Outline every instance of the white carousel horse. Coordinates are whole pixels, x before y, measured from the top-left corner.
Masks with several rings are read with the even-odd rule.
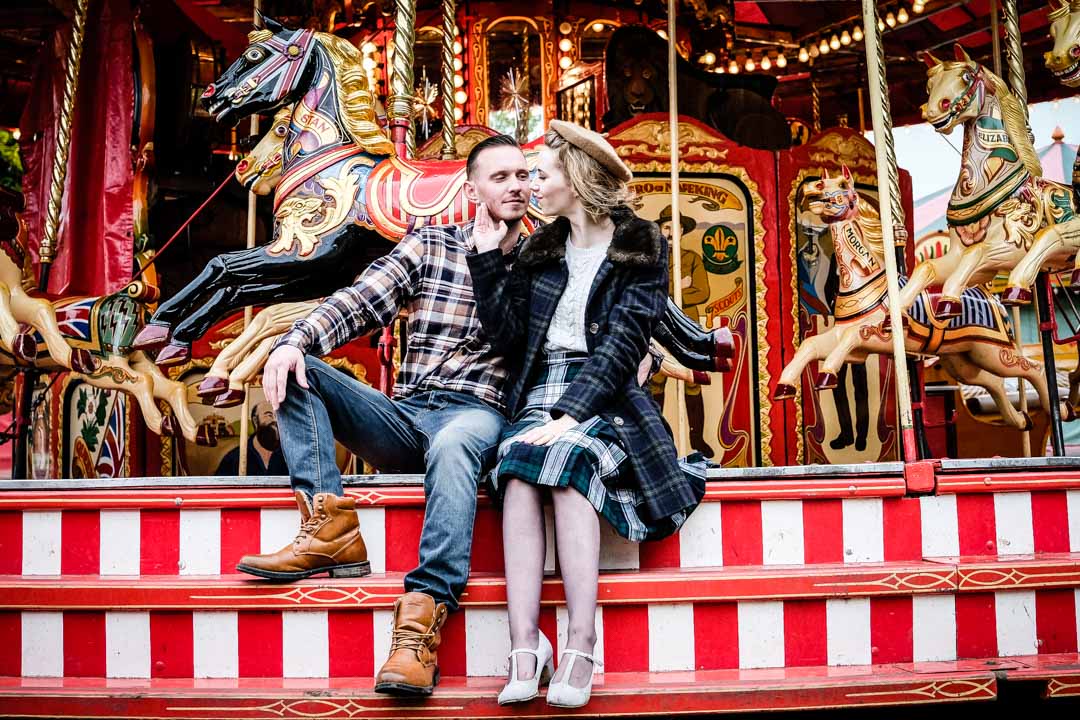
[[[1040,269],[1058,267],[1067,262],[1080,244],[1080,228],[1071,188],[1042,178],[1041,166],[1028,133],[1024,109],[1001,78],[970,59],[959,45],[955,46],[955,61],[944,62],[926,53],[929,98],[922,115],[938,132],[947,134],[959,124],[965,129],[961,170],[947,210],[950,242],[946,255],[918,263],[898,300],[902,310],[907,310],[925,289],[940,282],[943,287],[936,309],[937,318],[955,317],[962,311],[961,292],[966,288],[992,280],[998,273],[1009,272],[1008,302],[1029,302],[1031,297],[1030,287]]]
[[[857,194],[853,178],[846,167],[839,178],[830,178],[827,173],[810,188],[811,211],[823,217],[832,234],[839,275],[839,291],[835,304],[835,324],[826,331],[803,341],[790,363],[783,370],[773,394],[774,399],[790,399],[808,362],[823,360],[816,384],[817,390],[836,387],[838,371],[845,362],[863,363],[870,354],[891,354],[893,345],[889,333],[880,328],[887,311],[887,286],[884,265],[884,246],[878,212]],[[984,387],[993,398],[1005,424],[1022,429],[1031,428],[1031,418],[1015,409],[1008,400],[1002,377],[1022,377],[1036,387],[1043,409],[1049,405],[1042,365],[1018,354],[1003,307],[985,289],[971,288],[962,292],[960,316],[951,319],[935,316],[928,294],[917,295],[912,305],[909,326],[905,328],[905,348],[914,355],[937,355],[945,368],[961,382]]]

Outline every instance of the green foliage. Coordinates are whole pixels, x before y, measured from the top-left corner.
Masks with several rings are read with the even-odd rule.
[[[20,155],[18,143],[9,130],[0,128],[0,186],[17,193],[23,192],[21,182],[24,169]]]

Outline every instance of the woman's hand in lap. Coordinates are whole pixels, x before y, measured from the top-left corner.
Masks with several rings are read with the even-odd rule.
[[[550,421],[541,426],[530,429],[520,436],[519,441],[524,443],[542,446],[550,445],[568,430],[577,425],[578,421],[568,415],[563,415],[558,419]]]

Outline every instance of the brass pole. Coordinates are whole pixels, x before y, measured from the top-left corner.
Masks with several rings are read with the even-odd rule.
[[[668,0],[667,8],[668,12],[668,66],[671,198],[672,215],[671,222],[671,241],[669,250],[672,261],[672,284],[674,301],[678,307],[682,309],[681,222],[679,176],[679,134],[677,77],[676,30],[676,0]],[[677,378],[676,383],[677,428],[676,443],[680,456],[689,452],[689,436],[687,410],[685,403],[685,382]]]
[[[813,60],[811,57],[810,64],[810,77],[812,116],[812,130],[815,135],[820,133],[822,126],[821,119],[820,96],[820,89],[817,81],[817,77],[813,71]]]
[[[58,245],[57,233],[62,205],[70,149],[72,120],[78,88],[78,82],[85,30],[88,0],[78,0],[72,26],[72,37],[68,48],[63,93],[56,131],[56,149],[53,159],[49,199],[43,234],[39,249],[41,267],[39,281],[39,288],[42,292],[47,290],[50,267],[55,257]]]
[[[443,147],[441,153],[441,159],[446,160],[455,159],[457,155],[456,148],[456,119],[454,113],[455,106],[454,95],[455,90],[453,80],[455,72],[453,64],[454,55],[453,51],[454,33],[456,26],[456,5],[455,0],[443,0],[442,53],[442,73],[440,86],[443,112],[443,122],[442,131]]]
[[[387,112],[390,120],[392,138],[399,156],[407,157],[413,107],[413,52],[415,37],[416,0],[397,0],[397,9],[394,34],[394,53],[391,78],[391,94],[388,100]]]
[[[891,140],[891,129],[887,126],[888,93],[875,0],[862,0],[864,31],[869,78],[870,104],[875,143],[878,187],[890,191],[888,144]],[[917,448],[913,422],[909,375],[899,298],[900,289],[896,254],[887,246],[884,254],[888,291],[888,306],[892,329],[893,353],[896,376],[900,427],[903,440],[904,460],[910,462],[917,460]],[[880,203],[880,214],[884,241],[894,243],[894,215],[892,198],[883,198]]]

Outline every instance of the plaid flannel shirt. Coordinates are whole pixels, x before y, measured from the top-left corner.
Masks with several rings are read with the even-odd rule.
[[[277,345],[289,344],[308,354],[323,356],[352,339],[390,325],[404,306],[408,311],[408,344],[393,391],[397,399],[432,390],[450,390],[472,395],[503,411],[505,407],[505,383],[508,373],[503,356],[492,349],[478,318],[467,260],[473,227],[472,222],[459,226],[426,226],[405,237],[391,252],[372,263],[351,286],[334,293],[306,317],[296,322]],[[510,263],[516,252],[505,258]]]

